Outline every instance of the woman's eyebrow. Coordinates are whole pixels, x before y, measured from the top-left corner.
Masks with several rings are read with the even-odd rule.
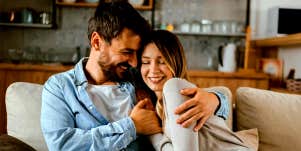
[[[142,58],[148,59],[152,58],[147,56],[142,56]],[[164,57],[161,56],[157,56],[156,58],[160,59]]]

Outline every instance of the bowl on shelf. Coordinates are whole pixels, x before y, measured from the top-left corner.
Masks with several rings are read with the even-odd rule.
[[[145,0],[129,0],[129,2],[130,4],[139,6],[143,5],[144,1]]]
[[[85,2],[90,3],[96,3],[100,1],[98,0],[84,0]]]
[[[69,3],[75,3],[77,1],[75,0],[62,0],[62,2]]]

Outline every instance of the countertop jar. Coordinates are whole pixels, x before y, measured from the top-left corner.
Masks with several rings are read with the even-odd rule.
[[[183,32],[189,32],[190,28],[190,26],[188,22],[186,21],[184,21],[180,26],[180,31]]]
[[[202,28],[201,32],[205,33],[209,33],[212,32],[212,21],[207,19],[203,19],[202,21],[201,19],[201,30]]]
[[[195,33],[197,33],[201,31],[201,27],[199,21],[192,21],[190,27],[190,32]]]

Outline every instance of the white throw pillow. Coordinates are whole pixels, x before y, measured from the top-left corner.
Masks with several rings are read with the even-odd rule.
[[[13,136],[19,139],[28,144],[37,150],[42,151],[48,150],[46,144],[44,140],[40,126],[41,97],[42,91],[43,86],[39,84],[36,84],[24,82],[17,82],[12,84],[7,88],[6,95],[6,99],[7,121],[7,129],[8,135]]]

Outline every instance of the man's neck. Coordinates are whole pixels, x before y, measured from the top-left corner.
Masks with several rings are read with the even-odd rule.
[[[91,58],[89,58],[86,64],[85,68],[85,72],[88,82],[88,83],[98,85],[116,85],[116,83],[108,80],[107,76],[106,78],[101,68],[97,63],[96,61]]]

